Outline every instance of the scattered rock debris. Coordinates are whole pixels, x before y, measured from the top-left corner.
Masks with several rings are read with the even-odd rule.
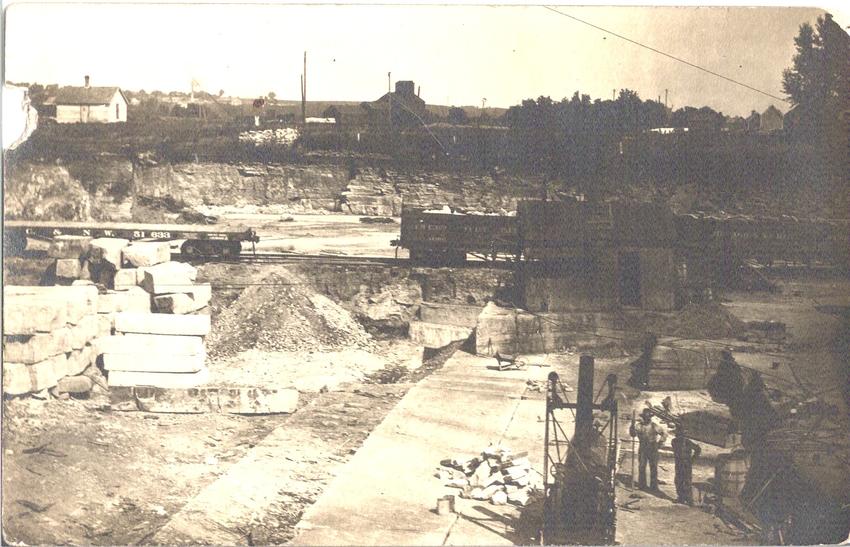
[[[495,505],[503,505],[510,504],[522,507],[528,504],[535,492],[540,490],[540,482],[543,478],[532,467],[526,452],[512,453],[509,448],[492,445],[473,458],[461,457],[450,458],[441,461],[441,467],[437,469],[435,476],[444,481],[446,486],[460,489],[460,497],[478,500],[488,500]]]

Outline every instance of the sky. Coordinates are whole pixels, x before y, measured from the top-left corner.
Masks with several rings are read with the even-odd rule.
[[[374,100],[387,90],[387,72],[393,80],[414,80],[428,104],[481,105],[507,107],[538,96],[569,97],[577,90],[594,98],[611,98],[613,89],[635,89],[643,99],[663,99],[667,89],[670,107],[706,105],[728,114],[745,115],[773,104],[785,112],[788,104],[711,75],[538,6],[423,5],[75,4],[13,3],[5,13],[4,81],[82,85],[85,74],[91,75],[92,85],[112,85],[131,90],[189,91],[193,78],[205,91],[252,98],[274,92],[279,99],[299,100],[303,51],[308,51],[308,100]],[[790,65],[794,50],[793,39],[801,22],[814,22],[823,9],[771,7],[753,8],[637,7],[563,6],[556,9],[782,98],[781,71]]]

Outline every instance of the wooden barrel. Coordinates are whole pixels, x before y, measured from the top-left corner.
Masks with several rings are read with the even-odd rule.
[[[750,462],[748,454],[744,451],[737,451],[730,454],[724,454],[718,457],[715,469],[715,483],[720,494],[724,496],[739,496],[744,487],[749,469]]]

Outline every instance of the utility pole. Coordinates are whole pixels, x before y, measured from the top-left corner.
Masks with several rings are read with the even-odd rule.
[[[302,111],[302,123],[306,128],[306,101],[307,79],[307,53],[308,52],[304,51],[303,64],[303,72],[301,78],[301,93],[302,103],[301,107]]]
[[[668,105],[668,92],[669,90],[665,88],[665,96],[664,101],[665,109]]]
[[[392,94],[391,83],[391,72],[388,72],[388,95],[387,93],[388,101],[388,108],[387,106],[388,114],[388,128],[391,129],[392,127],[392,97],[391,92]]]

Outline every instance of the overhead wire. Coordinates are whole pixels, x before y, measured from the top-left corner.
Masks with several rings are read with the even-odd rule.
[[[724,75],[686,60],[620,34],[569,14],[558,10],[550,6],[544,5],[540,7],[601,31],[661,55],[737,85],[783,102],[790,102],[789,99],[780,97],[730,77]]]

